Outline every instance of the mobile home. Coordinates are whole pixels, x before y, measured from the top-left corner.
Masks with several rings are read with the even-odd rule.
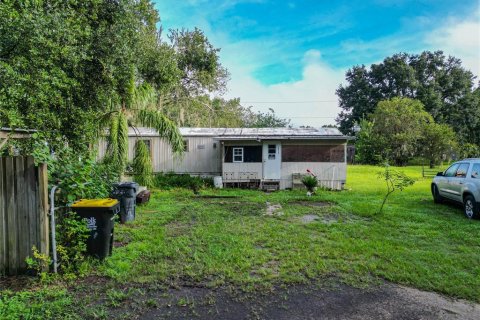
[[[170,147],[155,130],[148,128],[137,128],[129,132],[129,159],[133,160],[135,143],[139,140],[144,140],[150,150],[154,172],[169,172],[205,176],[222,176],[223,186],[248,186],[252,187],[284,189],[291,188],[301,185],[301,177],[309,171],[316,175],[321,185],[334,189],[342,189],[346,179],[347,142],[349,137],[342,135],[337,129],[327,128],[179,128],[184,139],[185,151],[180,157],[173,154]],[[100,145],[100,157],[104,156],[106,149],[106,142],[102,141]]]

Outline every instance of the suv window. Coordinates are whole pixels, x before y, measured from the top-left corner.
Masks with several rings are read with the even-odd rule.
[[[471,177],[473,178],[480,179],[480,163],[479,165],[478,163],[473,165]]]
[[[445,172],[444,176],[447,177],[453,177],[455,174],[459,165],[460,164],[454,164],[448,168]]]
[[[465,178],[468,170],[469,168],[469,164],[467,163],[461,163],[458,168],[456,172],[455,177],[461,178]]]

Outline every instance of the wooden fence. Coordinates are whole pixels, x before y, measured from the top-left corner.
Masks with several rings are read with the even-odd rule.
[[[32,247],[36,246],[41,253],[49,254],[48,203],[48,190],[47,169],[45,163],[35,167],[33,157],[0,157],[0,275],[14,275],[26,271],[26,264],[25,260],[28,256],[32,256]]]

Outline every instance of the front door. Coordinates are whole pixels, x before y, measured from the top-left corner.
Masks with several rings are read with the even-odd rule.
[[[267,142],[263,144],[263,179],[268,180],[280,180],[281,174],[281,144],[277,142]]]

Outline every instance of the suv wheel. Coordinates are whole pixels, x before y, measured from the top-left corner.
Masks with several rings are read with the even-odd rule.
[[[443,200],[442,196],[439,193],[439,192],[438,188],[436,184],[433,184],[432,187],[432,192],[434,203],[441,203]]]
[[[475,200],[473,196],[469,195],[467,195],[464,199],[464,212],[466,217],[470,219],[475,219],[479,217],[479,209]]]

